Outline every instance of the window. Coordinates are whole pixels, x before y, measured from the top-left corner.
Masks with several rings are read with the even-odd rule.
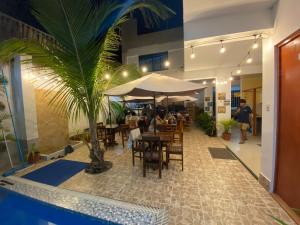
[[[153,54],[143,55],[139,56],[139,63],[140,67],[146,66],[148,70],[148,72],[159,71],[168,69],[164,64],[168,59],[168,52],[163,52],[161,53],[157,53]]]

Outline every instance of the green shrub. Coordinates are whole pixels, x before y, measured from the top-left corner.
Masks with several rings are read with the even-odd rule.
[[[210,136],[214,136],[216,135],[216,131],[215,122],[213,118],[209,114],[205,112],[206,113],[200,113],[196,118],[196,125],[202,129],[206,134]]]

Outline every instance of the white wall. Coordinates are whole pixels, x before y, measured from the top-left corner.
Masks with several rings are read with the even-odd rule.
[[[271,191],[273,191],[274,185],[275,166],[276,148],[276,120],[277,122],[276,114],[278,105],[277,100],[278,89],[277,87],[278,71],[275,70],[275,65],[274,46],[294,32],[300,29],[300,0],[280,0],[277,8],[275,12],[276,17],[275,18],[274,32],[272,36],[263,42],[263,109],[262,116],[263,114],[262,133],[262,159],[261,174],[271,181]]]
[[[163,71],[163,73],[167,73],[172,72],[183,69],[184,60],[183,47],[183,28],[177,28],[160,31],[147,34],[137,35],[137,25],[135,20],[131,20],[122,27],[122,54],[123,62],[127,64],[134,64],[139,65],[139,56],[143,55],[156,53],[168,51],[168,60],[170,61],[171,65],[169,70]]]
[[[189,21],[184,23],[184,40],[187,41],[191,40],[223,35],[238,33],[253,30],[265,29],[272,28],[273,24],[273,18],[271,8],[258,10],[242,12],[230,13],[223,15],[215,16],[206,18],[202,18]]]
[[[32,79],[33,73],[32,64],[27,63],[25,64],[21,63],[21,67],[22,75],[21,73],[22,84],[22,88],[23,100],[24,110],[25,120],[26,134],[27,140],[31,140],[39,138],[38,137],[37,119],[36,106],[35,99],[34,84],[32,83]],[[29,56],[21,56],[20,60],[27,60],[32,58]]]

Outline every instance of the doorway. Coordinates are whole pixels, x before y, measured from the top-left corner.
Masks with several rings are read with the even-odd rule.
[[[299,31],[281,44],[276,47],[278,47],[279,83],[279,92],[278,119],[277,142],[276,178],[275,183],[275,193],[291,208],[300,209],[300,181],[299,177],[300,171],[300,140],[299,136],[300,126],[300,104],[299,106],[300,93],[300,31]]]

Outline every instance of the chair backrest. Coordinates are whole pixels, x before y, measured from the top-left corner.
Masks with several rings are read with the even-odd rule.
[[[173,134],[173,139],[175,143],[179,143],[179,144],[183,145],[183,132],[177,131],[176,130]]]
[[[98,139],[104,139],[106,135],[106,129],[104,125],[101,125],[97,126],[97,133]]]
[[[141,133],[139,128],[137,128],[130,131],[130,137],[132,141],[135,141],[139,136],[140,138]]]
[[[122,136],[127,136],[129,132],[129,125],[127,124],[122,124],[120,125]]]
[[[184,127],[184,123],[182,119],[180,119],[177,124],[177,131],[182,132],[183,132]]]
[[[148,136],[142,136],[142,148],[144,152],[147,151],[153,152],[158,151],[162,151],[162,145],[160,139],[160,137],[158,136],[150,136],[146,135]]]
[[[173,131],[173,126],[170,124],[161,124],[160,127],[160,131],[165,132],[169,132]]]

